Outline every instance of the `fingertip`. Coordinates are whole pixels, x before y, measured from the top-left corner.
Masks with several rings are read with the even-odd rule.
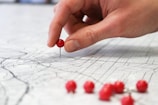
[[[53,48],[54,44],[48,41],[47,44],[47,46],[51,48],[52,46]]]
[[[67,52],[73,52],[78,50],[82,48],[81,47],[78,41],[76,40],[68,40],[67,42],[66,40],[64,47]]]
[[[48,38],[47,45],[49,47],[53,47],[56,43],[60,36],[61,31],[62,27],[52,22],[49,28]]]
[[[56,43],[57,40],[59,36],[54,34],[50,32],[49,33],[47,43],[48,48],[49,47],[53,47]]]
[[[98,38],[97,37],[96,39],[97,35],[95,36],[93,32],[95,31],[91,31],[91,30],[87,28],[83,28],[79,30],[76,32],[72,34],[74,35],[69,36],[65,42],[65,46],[64,46],[66,51],[69,52],[73,52],[87,47],[93,44],[97,41]]]
[[[53,48],[55,44],[50,40],[48,38],[47,45],[47,46],[51,48],[52,46]]]
[[[47,46],[49,47],[53,47],[54,45],[54,39],[52,35],[53,34],[49,34],[47,42]]]

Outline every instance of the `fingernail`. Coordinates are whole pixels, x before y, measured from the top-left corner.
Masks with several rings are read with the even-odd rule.
[[[69,52],[72,52],[77,50],[80,49],[80,45],[77,40],[70,40],[66,42],[65,45],[65,50]]]

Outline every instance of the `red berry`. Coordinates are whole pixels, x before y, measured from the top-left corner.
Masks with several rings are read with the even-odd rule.
[[[127,96],[124,96],[121,100],[121,105],[134,105],[134,100],[131,95]]]
[[[87,81],[83,84],[85,85],[83,86],[86,93],[93,93],[93,91],[95,87],[94,83],[91,81]]]
[[[142,92],[142,93],[147,91],[148,85],[147,81],[143,80],[139,80],[136,84],[136,87],[138,92]]]
[[[64,45],[64,41],[61,39],[59,39],[56,44],[58,47],[63,47]]]
[[[77,87],[76,82],[73,80],[69,80],[66,84],[65,86],[67,90],[68,93],[71,92],[75,93],[75,91]]]
[[[102,100],[109,101],[111,96],[112,96],[112,92],[110,88],[108,87],[104,87],[100,89],[102,90],[99,91],[99,99]]]
[[[125,86],[123,82],[121,81],[116,81],[114,84],[114,89],[116,93],[123,93],[124,91]]]
[[[103,89],[104,87],[109,88],[113,93],[114,91],[114,85],[110,83],[107,83],[103,85]]]

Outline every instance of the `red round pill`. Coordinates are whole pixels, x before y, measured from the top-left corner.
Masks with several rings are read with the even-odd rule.
[[[148,85],[147,81],[143,80],[139,80],[136,84],[136,87],[138,92],[142,92],[142,93],[147,91]]]
[[[124,96],[121,100],[121,105],[134,105],[134,100],[131,95],[127,95],[129,96]]]
[[[56,44],[58,47],[63,47],[64,45],[64,40],[60,39],[59,39]]]
[[[111,83],[107,83],[103,85],[103,89],[104,87],[109,88],[113,93],[114,91],[114,85]]]
[[[68,93],[71,92],[75,93],[75,91],[77,87],[76,82],[73,80],[69,80],[66,84],[65,86]]]
[[[86,93],[93,93],[95,86],[95,84],[91,81],[87,81],[85,82],[83,87]]]
[[[116,93],[123,93],[124,91],[125,86],[123,82],[121,81],[116,81],[114,84],[114,89]]]
[[[99,92],[99,99],[105,101],[109,101],[112,95],[112,91],[109,87],[105,87],[103,86]]]

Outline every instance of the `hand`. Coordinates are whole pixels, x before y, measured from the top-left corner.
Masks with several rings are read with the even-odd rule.
[[[157,31],[158,29],[158,0],[62,0],[56,5],[55,10],[55,12],[53,21],[51,23],[49,33],[48,47],[53,47],[60,36],[61,31],[64,26],[65,29],[69,35],[65,42],[65,50],[69,52],[75,51],[89,46],[99,41],[107,38],[118,37],[129,37],[127,38],[141,36],[148,33]],[[88,17],[87,18],[83,20],[83,19],[86,15]]]

